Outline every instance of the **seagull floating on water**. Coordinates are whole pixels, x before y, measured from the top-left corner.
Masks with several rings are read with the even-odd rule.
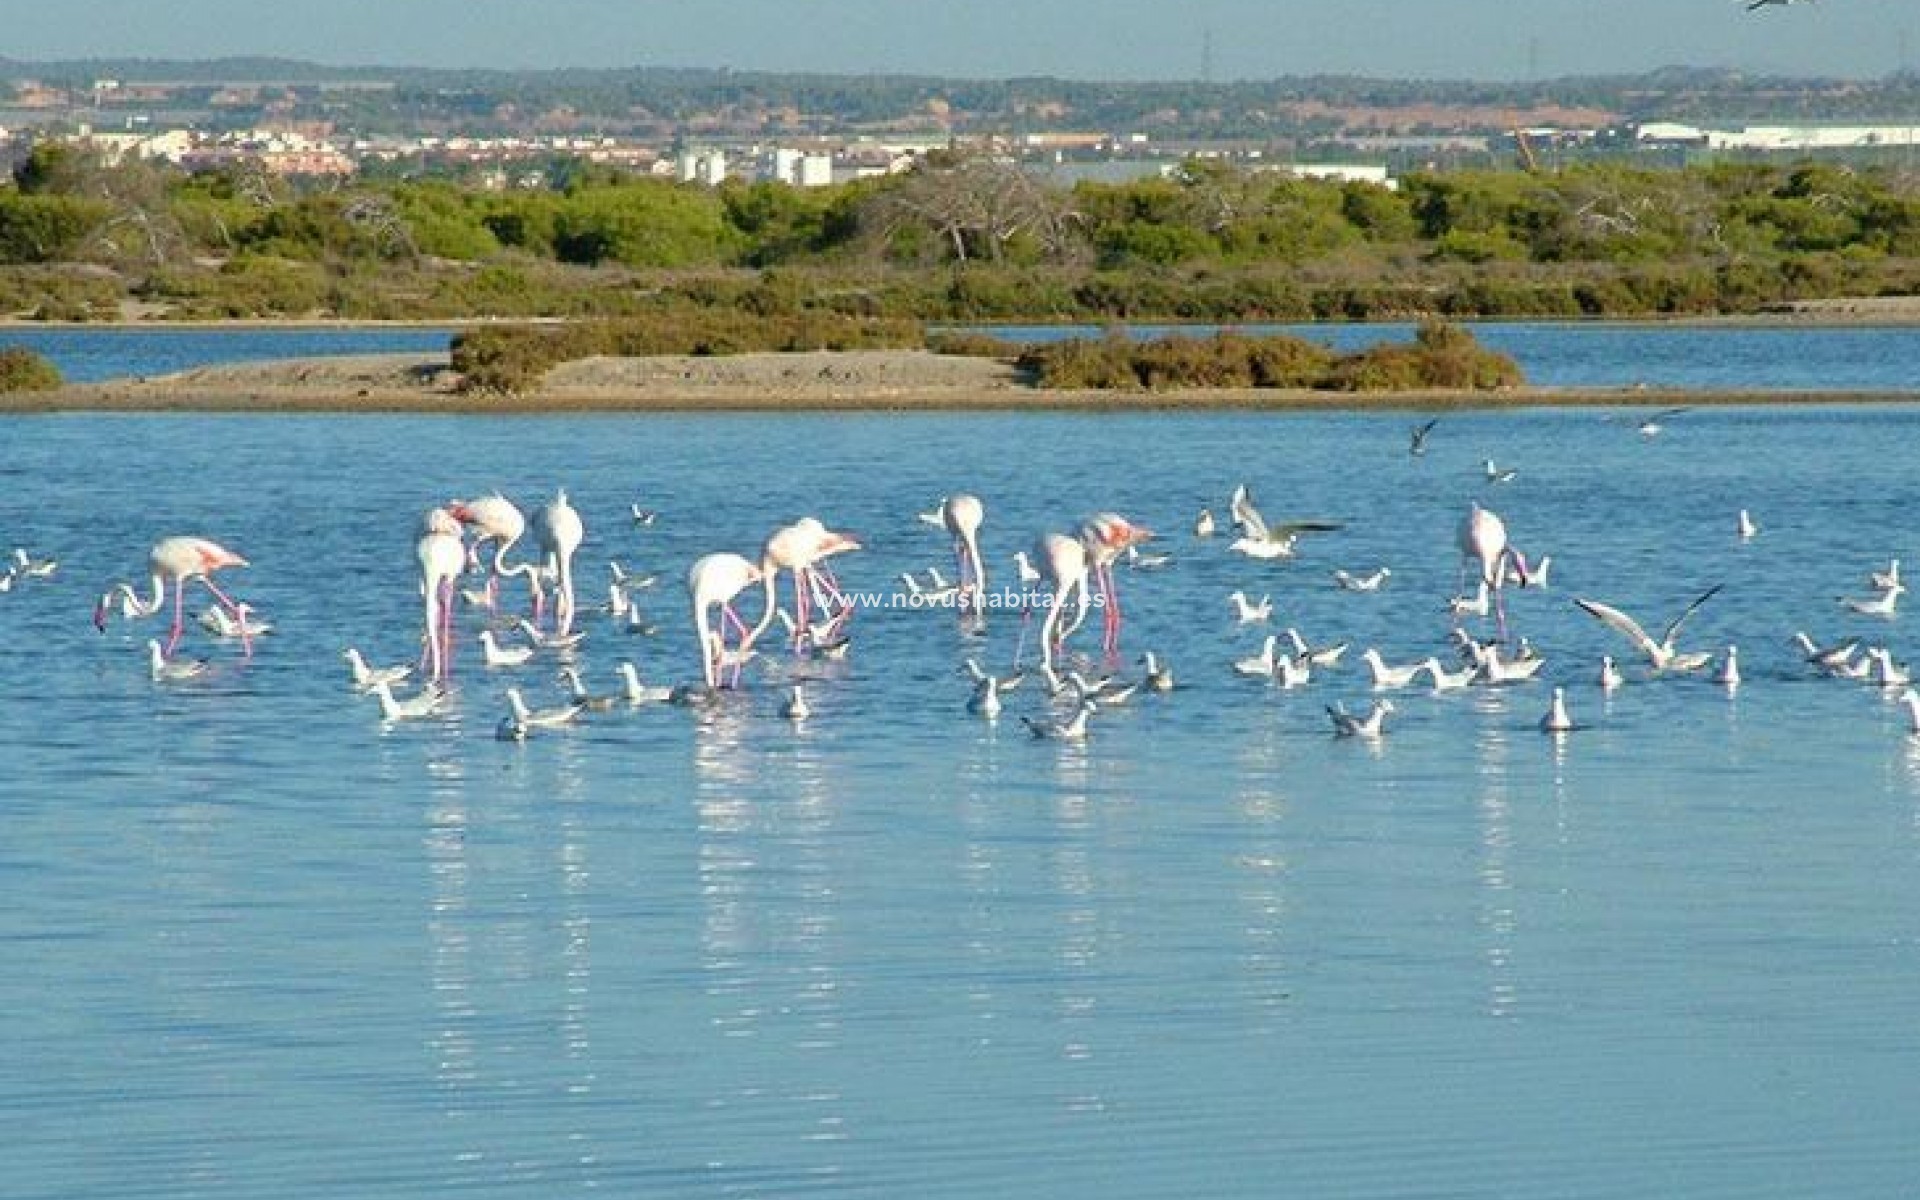
[[[1738,537],[1741,542],[1748,542],[1757,535],[1759,529],[1747,509],[1741,508],[1738,513],[1736,529]]]
[[[1077,741],[1086,738],[1089,717],[1098,709],[1093,701],[1082,701],[1073,715],[1065,720],[1038,720],[1022,715],[1021,720],[1036,739],[1069,740]]]
[[[1618,669],[1612,656],[1606,654],[1602,659],[1597,683],[1604,692],[1611,692],[1619,688],[1624,682],[1624,677]]]
[[[797,722],[804,721],[812,715],[812,710],[806,699],[802,685],[794,684],[779,708],[779,715],[787,720]]]
[[[379,679],[368,690],[378,701],[384,720],[388,722],[426,718],[435,715],[445,704],[448,695],[436,685],[430,683],[413,696],[398,698],[394,695],[388,682]]]
[[[1575,725],[1567,709],[1563,687],[1557,685],[1553,690],[1549,709],[1539,722],[1539,726],[1542,732],[1553,734],[1565,733],[1574,729]]]
[[[1236,672],[1244,676],[1271,677],[1276,669],[1275,648],[1278,640],[1276,635],[1268,635],[1263,642],[1262,650],[1259,654],[1236,661],[1233,665]]]
[[[1491,597],[1488,583],[1483,579],[1478,582],[1476,594],[1473,599],[1457,596],[1448,601],[1448,614],[1455,619],[1467,617],[1485,617],[1491,612]]]
[[[1803,631],[1796,631],[1793,637],[1806,662],[1825,672],[1830,674],[1846,667],[1859,645],[1858,640],[1850,640],[1823,647],[1819,646]]]
[[[1484,459],[1483,470],[1487,482],[1494,484],[1501,484],[1511,482],[1517,477],[1518,471],[1514,468],[1498,468],[1493,459]]]
[[[1194,523],[1193,532],[1195,538],[1203,539],[1213,537],[1215,533],[1215,519],[1210,509],[1202,508],[1199,513]]]
[[[1907,589],[1896,580],[1878,595],[1870,598],[1840,597],[1838,603],[1857,614],[1891,619],[1896,616],[1899,598]]]
[[[489,668],[508,668],[522,666],[533,658],[536,650],[531,646],[504,646],[499,643],[490,629],[482,629],[478,635],[483,651],[483,662]]]
[[[397,684],[411,675],[414,667],[405,664],[376,668],[370,666],[357,648],[349,647],[343,651],[343,657],[348,663],[354,687],[361,692],[370,691],[376,683]]]
[[[554,728],[574,723],[584,710],[584,706],[578,702],[571,701],[557,707],[535,710],[529,708],[518,687],[508,687],[506,693],[512,719],[525,729]]]
[[[1366,576],[1356,576],[1344,570],[1337,569],[1332,572],[1332,577],[1339,588],[1346,591],[1366,593],[1376,592],[1382,588],[1392,574],[1390,568],[1383,566]]]
[[[1172,691],[1176,685],[1171,667],[1162,663],[1153,651],[1148,651],[1143,654],[1141,661],[1144,671],[1144,685],[1151,691],[1164,693]]]
[[[995,720],[1002,712],[1002,703],[1000,697],[1000,682],[989,674],[979,681],[967,704],[968,711],[987,720]]]
[[[148,640],[150,677],[156,682],[178,682],[195,678],[206,674],[211,666],[205,659],[173,660],[167,659],[158,640]]]
[[[617,670],[623,681],[622,697],[629,706],[636,707],[646,704],[668,702],[673,698],[674,688],[664,685],[643,685],[637,666],[630,661],[623,661],[618,665]]]
[[[1424,662],[1401,666],[1390,666],[1384,662],[1377,648],[1370,647],[1362,652],[1362,660],[1368,667],[1373,687],[1377,690],[1395,690],[1407,687],[1414,682],[1425,668]]]
[[[1729,645],[1725,651],[1720,669],[1715,675],[1715,683],[1729,689],[1734,689],[1740,686],[1742,679],[1738,663],[1738,651],[1736,645]]]
[[[1528,682],[1535,678],[1543,668],[1546,660],[1536,654],[1512,659],[1504,659],[1497,645],[1487,650],[1477,667],[1482,681],[1493,686]]]
[[[1328,707],[1327,711],[1332,721],[1336,737],[1349,738],[1378,739],[1384,734],[1384,717],[1395,709],[1389,700],[1381,699],[1375,701],[1369,713],[1363,718],[1350,713],[1338,702]]]
[[[1296,628],[1290,627],[1283,632],[1293,647],[1295,655],[1306,659],[1313,667],[1330,668],[1336,666],[1348,648],[1350,643],[1343,642],[1312,648]]]
[[[1888,567],[1885,571],[1871,571],[1868,577],[1870,585],[1874,588],[1884,592],[1902,584],[1899,558],[1890,559]]]
[[[1429,656],[1421,665],[1427,672],[1432,682],[1434,692],[1444,692],[1462,689],[1470,685],[1479,675],[1479,664],[1471,664],[1452,672],[1446,671],[1437,657]]]

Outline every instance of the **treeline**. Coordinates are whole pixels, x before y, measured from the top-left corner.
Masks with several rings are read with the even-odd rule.
[[[740,182],[713,189],[572,166],[545,188],[493,191],[442,180],[406,180],[309,191],[245,170],[186,174],[138,163],[109,168],[64,145],[42,143],[0,191],[0,310],[52,320],[84,320],[134,310],[162,319],[261,317],[418,318],[620,315],[671,306],[975,322],[1030,320],[1279,320],[1494,316],[1642,316],[1749,312],[1792,299],[1911,293],[1920,285],[1920,180],[1890,170],[1726,164],[1667,171],[1596,165],[1540,174],[1492,171],[1410,175],[1397,190],[1192,163],[1171,177],[1060,187],[995,158],[936,154],[903,175],[811,190]]]
[[[765,130],[946,129],[962,133],[1015,129],[1034,112],[1059,113],[1069,127],[1190,136],[1285,138],[1314,133],[1330,109],[1427,109],[1519,113],[1550,107],[1594,108],[1628,118],[1795,121],[1903,121],[1920,103],[1920,79],[1909,70],[1877,81],[1766,76],[1723,69],[1671,68],[1639,75],[1566,77],[1523,81],[1404,80],[1328,75],[1225,81],[1181,80],[970,79],[906,74],[845,75],[648,67],[525,71],[342,67],[274,59],[191,61],[95,60],[29,63],[0,59],[0,81],[31,79],[86,90],[98,79],[171,80],[211,92],[234,80],[271,80],[294,86],[292,117],[342,121],[361,134],[431,127],[465,134],[511,130],[515,113],[570,112],[604,130],[727,115],[750,118]],[[389,86],[319,90],[310,85],[342,81]]]

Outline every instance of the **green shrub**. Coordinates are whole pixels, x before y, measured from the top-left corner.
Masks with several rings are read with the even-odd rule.
[[[65,381],[57,367],[39,354],[24,348],[14,347],[0,350],[0,393],[12,393],[54,390],[61,387]]]

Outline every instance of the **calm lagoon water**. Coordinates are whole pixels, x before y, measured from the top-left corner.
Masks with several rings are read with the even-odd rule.
[[[1808,677],[1787,638],[1861,636],[1916,653],[1907,622],[1849,617],[1834,601],[1892,556],[1915,562],[1920,479],[1888,451],[1920,439],[1920,409],[1692,411],[1651,441],[1588,410],[1444,417],[1424,460],[1406,456],[1406,414],[456,418],[47,416],[6,421],[0,542],[61,556],[59,574],[0,596],[0,955],[0,1114],[6,1194],[30,1197],[443,1195],[880,1196],[1771,1196],[1903,1194],[1920,1174],[1920,747],[1877,689]],[[1166,654],[1184,686],[1098,717],[1084,747],[1033,741],[1012,714],[1040,710],[1030,683],[996,727],[965,716],[962,658],[1010,659],[1020,622],[996,613],[983,640],[924,610],[863,612],[844,666],[769,659],[718,713],[643,709],[516,745],[492,739],[507,677],[483,670],[465,617],[452,716],[388,728],[344,684],[343,645],[392,661],[416,647],[413,523],[430,502],[496,487],[532,506],[563,484],[589,523],[580,574],[597,588],[610,558],[657,572],[658,638],[632,638],[593,616],[580,662],[597,690],[629,656],[661,680],[697,672],[678,579],[699,553],[753,549],[772,525],[811,512],[866,539],[841,580],[869,589],[948,557],[914,512],[963,486],[986,498],[991,569],[1039,534],[1111,506],[1163,530],[1170,569],[1122,573],[1126,650]],[[1549,656],[1548,683],[1435,697],[1408,691],[1379,746],[1333,740],[1322,706],[1370,698],[1353,667],[1289,694],[1236,679],[1227,665],[1259,640],[1228,620],[1226,592],[1272,593],[1280,622],[1408,660],[1444,646],[1457,519],[1476,497],[1504,513],[1519,545],[1554,557],[1551,588],[1513,597],[1513,623]],[[216,669],[203,683],[156,687],[144,673],[144,627],[88,625],[98,584],[137,569],[156,536],[210,534],[253,560],[226,582],[281,627],[250,660],[189,634]],[[1571,605],[1574,594],[1609,599],[1654,624],[1710,583],[1726,584],[1681,640],[1740,647],[1748,682],[1733,697],[1704,682],[1635,679],[1608,701],[1590,684],[1598,657],[1626,646]],[[1271,516],[1343,519],[1293,563],[1252,564],[1186,535],[1194,512],[1246,480]],[[1534,729],[1555,681],[1587,728],[1558,741]],[[780,684],[805,672],[817,715],[797,729],[773,714]],[[1336,592],[1329,569],[1394,568],[1378,596]],[[549,659],[509,677],[547,703],[559,695]],[[1521,469],[1512,484],[1485,487],[1486,457]],[[1764,529],[1745,547],[1732,534],[1743,505]],[[641,530],[626,515],[635,500],[663,514]]]

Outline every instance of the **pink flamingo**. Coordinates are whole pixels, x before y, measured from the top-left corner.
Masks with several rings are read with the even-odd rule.
[[[742,592],[762,579],[762,568],[739,554],[715,553],[698,559],[688,571],[687,586],[692,607],[696,634],[703,658],[703,675],[707,688],[720,687],[720,672],[726,656],[725,631],[729,624],[742,636],[731,684],[737,686],[741,664],[757,635],[748,629],[731,603]],[[716,632],[709,618],[709,610],[720,608],[722,628]]]
[[[575,598],[571,572],[571,559],[584,538],[584,525],[577,511],[569,504],[565,490],[557,491],[555,499],[540,511],[535,520],[535,536],[541,547],[546,564],[556,572],[558,582],[555,615],[556,632],[563,636],[571,631],[575,608]]]
[[[1052,592],[1042,625],[1040,641],[1043,666],[1051,672],[1056,649],[1085,619],[1089,605],[1087,577],[1089,569],[1087,549],[1081,540],[1059,534],[1048,534],[1036,545],[1035,552]],[[1076,611],[1069,625],[1062,631],[1060,624],[1069,596],[1075,597]]]
[[[764,543],[760,568],[766,601],[765,611],[749,640],[757,640],[774,619],[777,609],[777,577],[782,569],[792,572],[795,594],[795,649],[799,649],[811,622],[811,606],[817,593],[830,625],[835,630],[851,613],[846,600],[829,570],[819,564],[829,556],[861,548],[861,543],[850,535],[829,530],[817,518],[807,517],[776,530]]]
[[[1504,640],[1507,634],[1503,595],[1503,586],[1509,562],[1516,567],[1519,577],[1524,579],[1529,568],[1524,555],[1510,545],[1504,521],[1496,514],[1474,503],[1460,526],[1457,539],[1462,558],[1462,573],[1468,560],[1478,562],[1481,579],[1492,594],[1500,636]]]
[[[1104,512],[1095,515],[1081,528],[1081,538],[1102,597],[1103,619],[1103,650],[1110,655],[1118,650],[1121,615],[1112,569],[1112,563],[1129,548],[1152,538],[1152,532],[1115,513]]]
[[[975,614],[984,614],[986,579],[984,563],[979,551],[977,535],[984,518],[984,505],[977,497],[969,494],[959,494],[947,498],[942,506],[940,515],[944,526],[954,539],[963,611],[971,610]]]
[[[423,521],[423,530],[416,543],[416,557],[420,568],[425,620],[425,652],[423,659],[430,681],[443,682],[450,672],[452,644],[451,595],[456,581],[465,566],[466,556],[460,523],[447,509],[435,508],[427,513]]]
[[[117,596],[123,598],[122,611],[132,617],[146,617],[158,612],[164,602],[167,582],[171,580],[174,596],[174,617],[164,654],[171,657],[183,633],[183,596],[185,584],[196,580],[203,583],[229,615],[239,620],[245,655],[251,656],[251,641],[238,605],[214,584],[210,575],[220,569],[249,566],[246,559],[209,540],[188,535],[163,538],[150,549],[149,560],[151,595],[142,599],[126,581],[111,585],[97,602],[93,617],[96,628],[104,632],[111,604]]]
[[[496,492],[470,501],[452,501],[445,510],[462,525],[472,526],[477,533],[473,549],[477,552],[482,544],[491,541],[494,545],[487,586],[487,595],[490,602],[494,600],[500,580],[523,575],[528,581],[536,621],[543,616],[544,592],[538,581],[538,568],[532,563],[506,564],[506,555],[525,533],[526,520],[520,509],[502,495]]]

